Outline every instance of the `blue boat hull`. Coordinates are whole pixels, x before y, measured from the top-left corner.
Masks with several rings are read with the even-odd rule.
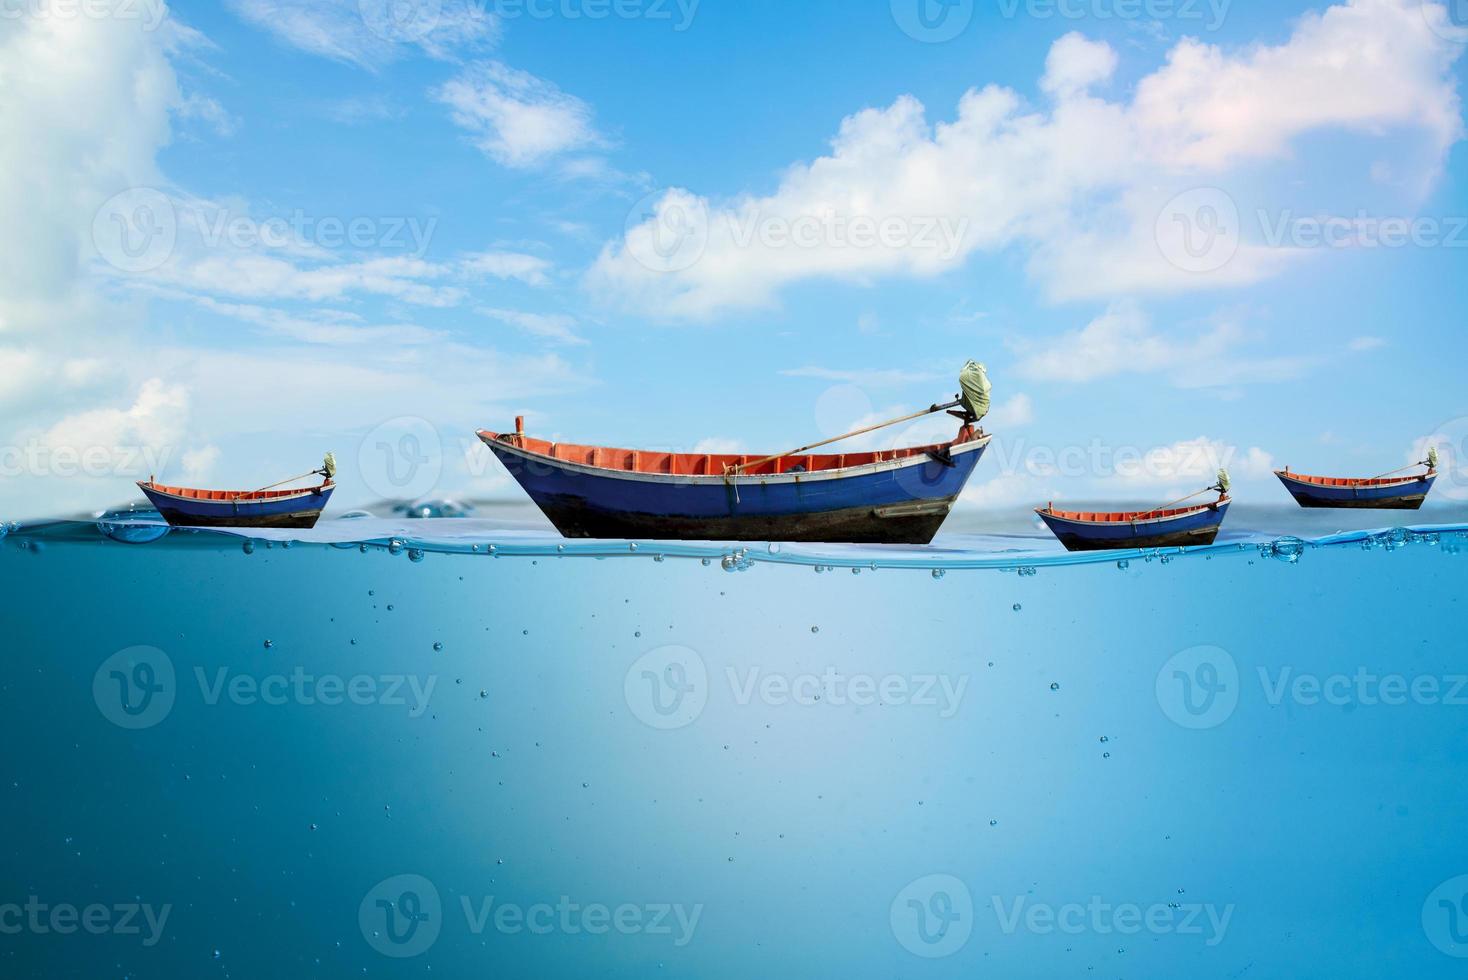
[[[1206,545],[1214,542],[1230,503],[1224,502],[1178,516],[1152,520],[1117,522],[1080,521],[1054,515],[1043,509],[1036,512],[1068,551],[1107,550]]]
[[[702,477],[637,474],[575,465],[518,449],[501,440],[485,438],[486,444],[551,522],[565,537],[868,543],[926,543],[932,540],[988,445],[987,438],[953,448],[949,464],[925,456],[877,466],[857,467],[848,475],[822,473],[778,476]]]
[[[1404,509],[1415,510],[1422,506],[1436,478],[1435,474],[1382,485],[1357,485],[1329,486],[1296,479],[1282,472],[1277,472],[1278,477],[1300,506],[1308,508]]]
[[[219,527],[314,528],[335,487],[330,487],[310,490],[291,496],[253,501],[205,500],[188,498],[156,490],[140,483],[140,489],[169,524],[178,527]]]

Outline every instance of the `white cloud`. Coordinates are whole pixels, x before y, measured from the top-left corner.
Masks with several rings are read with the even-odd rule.
[[[1365,352],[1379,349],[1387,346],[1387,341],[1383,338],[1372,336],[1361,336],[1351,340],[1348,345],[1348,349],[1353,352]]]
[[[437,99],[450,107],[452,120],[471,135],[472,143],[500,164],[517,169],[529,169],[568,152],[601,146],[603,142],[592,123],[593,111],[587,103],[558,89],[554,84],[497,62],[477,63],[432,93]]]
[[[574,331],[576,320],[569,316],[557,314],[546,314],[491,308],[480,308],[479,313],[514,327],[530,335],[559,344],[576,346],[584,345],[588,342]]]
[[[1021,348],[1025,355],[1016,368],[1018,375],[1035,380],[1080,383],[1129,374],[1165,374],[1174,385],[1188,389],[1287,380],[1300,376],[1315,363],[1314,357],[1266,356],[1251,357],[1238,352],[1251,338],[1248,333],[1228,320],[1220,321],[1207,331],[1181,340],[1153,331],[1149,317],[1130,303],[1117,303],[1085,326],[1038,345],[1032,343]]]
[[[1091,86],[1109,79],[1116,69],[1118,60],[1115,52],[1107,43],[1090,41],[1078,32],[1072,32],[1062,37],[1053,44],[1047,57],[1045,74],[1039,83],[1043,91],[1066,98],[1080,93]]]
[[[1229,469],[1231,478],[1259,479],[1271,476],[1274,468],[1273,456],[1259,447],[1244,448],[1219,440],[1201,436],[1197,438],[1154,447],[1140,454],[1117,454],[1114,478],[1119,484],[1136,490],[1166,487],[1185,492],[1195,488],[1192,484],[1212,482],[1220,469]]]
[[[469,256],[462,263],[464,270],[471,275],[479,275],[508,280],[517,280],[532,286],[550,285],[549,273],[552,267],[549,261],[539,257],[522,253],[499,251],[492,251]]]
[[[499,24],[487,5],[476,0],[445,0],[441,3],[400,3],[395,0],[229,0],[229,6],[244,20],[291,46],[315,55],[375,71],[415,46],[433,58],[450,59],[459,49],[474,50],[492,45],[499,35]]]
[[[923,106],[911,96],[845,118],[827,156],[790,167],[773,193],[716,201],[681,188],[667,191],[645,222],[605,247],[588,276],[588,285],[608,299],[636,309],[674,318],[700,318],[728,310],[769,305],[792,282],[837,277],[864,284],[883,276],[929,277],[959,268],[972,253],[1020,245],[1029,251],[1029,274],[1055,299],[1223,287],[1254,282],[1300,259],[1298,249],[1270,247],[1231,228],[1237,247],[1206,271],[1163,254],[1158,222],[1171,198],[1191,188],[1232,185],[1246,214],[1244,165],[1291,160],[1300,137],[1325,129],[1355,132],[1384,152],[1403,143],[1398,134],[1416,135],[1428,145],[1424,179],[1434,174],[1461,131],[1452,64],[1463,49],[1430,29],[1419,0],[1353,0],[1302,19],[1286,42],[1230,52],[1189,38],[1175,45],[1163,66],[1140,80],[1130,101],[1107,101],[1090,93],[1114,68],[1115,54],[1105,45],[1067,34],[1052,49],[1042,85],[1050,104],[1032,109],[1012,90],[990,85],[964,94],[953,121],[930,124]],[[750,229],[805,224],[819,228],[809,240],[774,243]],[[903,233],[860,243],[851,228],[891,222]],[[684,235],[672,262],[648,245],[666,244],[670,235]],[[926,229],[944,223],[960,232],[952,247]],[[847,231],[825,231],[835,221]]]
[[[197,34],[167,19],[150,32],[143,18],[56,16],[4,19],[0,26],[0,94],[0,158],[0,295],[0,322],[8,331],[56,321],[58,305],[74,302],[73,282],[92,247],[92,222],[101,203],[123,189],[161,183],[154,156],[171,138],[170,116],[187,102],[169,58],[172,53],[202,43]]]

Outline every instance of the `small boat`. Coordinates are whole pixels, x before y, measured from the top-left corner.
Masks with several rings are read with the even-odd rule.
[[[1164,507],[1145,511],[1105,512],[1058,510],[1051,504],[1035,511],[1068,551],[1081,551],[1207,545],[1215,540],[1230,503],[1227,473],[1220,471],[1218,484],[1198,493],[1218,490],[1219,498],[1212,502],[1186,507]]]
[[[322,468],[255,491],[211,490],[162,485],[151,479],[137,484],[153,505],[172,527],[206,527],[313,528],[335,489],[336,460],[332,454],[327,454]],[[280,490],[273,487],[318,475],[325,479],[319,486]]]
[[[662,452],[549,442],[524,435],[522,418],[517,418],[515,433],[477,433],[561,534],[570,538],[609,538],[927,544],[935,535],[992,438],[965,422],[953,440],[945,443],[881,451],[826,455],[794,454],[762,458],[752,455]]]
[[[1300,506],[1307,508],[1420,509],[1436,479],[1437,451],[1435,447],[1429,450],[1428,458],[1417,464],[1428,467],[1425,473],[1405,476],[1384,475],[1370,478],[1344,478],[1306,475],[1290,472],[1288,468],[1274,472]]]

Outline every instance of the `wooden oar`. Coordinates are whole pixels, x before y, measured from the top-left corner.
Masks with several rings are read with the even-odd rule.
[[[1429,449],[1428,459],[1412,464],[1367,479],[1370,480],[1376,480],[1402,472],[1420,465],[1426,466],[1431,470],[1436,469],[1438,458],[1435,445]]]
[[[1221,469],[1218,474],[1218,482],[1211,486],[1144,512],[1139,512],[1138,517],[1145,518],[1168,509],[1193,498],[1209,492],[1216,491],[1226,494],[1229,488],[1230,481],[1226,470]]]
[[[754,461],[725,468],[725,475],[736,475],[741,471],[790,456],[795,455],[856,436],[959,406],[963,402],[958,399],[946,404],[935,404],[924,410],[855,430],[831,438]]]
[[[240,494],[232,498],[232,502],[312,476],[321,475],[330,480],[336,473],[336,464],[334,454],[328,453],[323,467],[278,482],[255,490]]]

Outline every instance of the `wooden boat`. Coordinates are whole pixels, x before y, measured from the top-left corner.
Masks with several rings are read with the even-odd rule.
[[[1310,508],[1420,509],[1436,479],[1437,451],[1432,448],[1427,459],[1417,464],[1427,467],[1426,473],[1398,477],[1387,473],[1379,477],[1359,479],[1304,475],[1290,472],[1288,468],[1274,472],[1301,507]]]
[[[268,487],[253,491],[211,490],[161,485],[154,480],[137,483],[140,489],[171,526],[210,527],[313,528],[336,487],[332,481],[336,471],[335,458],[328,453],[323,468],[280,483],[287,483],[317,475],[324,477],[324,481],[316,487],[279,490]]]
[[[479,436],[557,529],[567,537],[926,544],[936,534],[992,437],[973,427],[974,412],[953,413],[963,420],[955,439],[945,443],[882,451],[821,455],[797,452],[762,458],[749,454],[675,453],[549,442],[525,436],[521,417],[514,433],[478,432]]]
[[[1220,494],[1216,501],[1185,507],[1170,506],[1145,511],[1105,512],[1057,510],[1051,503],[1035,512],[1069,551],[1081,551],[1203,545],[1211,544],[1216,538],[1231,501],[1228,496],[1229,480],[1227,471],[1220,471],[1218,483],[1189,497],[1216,490]],[[1176,503],[1191,499],[1186,497]]]

